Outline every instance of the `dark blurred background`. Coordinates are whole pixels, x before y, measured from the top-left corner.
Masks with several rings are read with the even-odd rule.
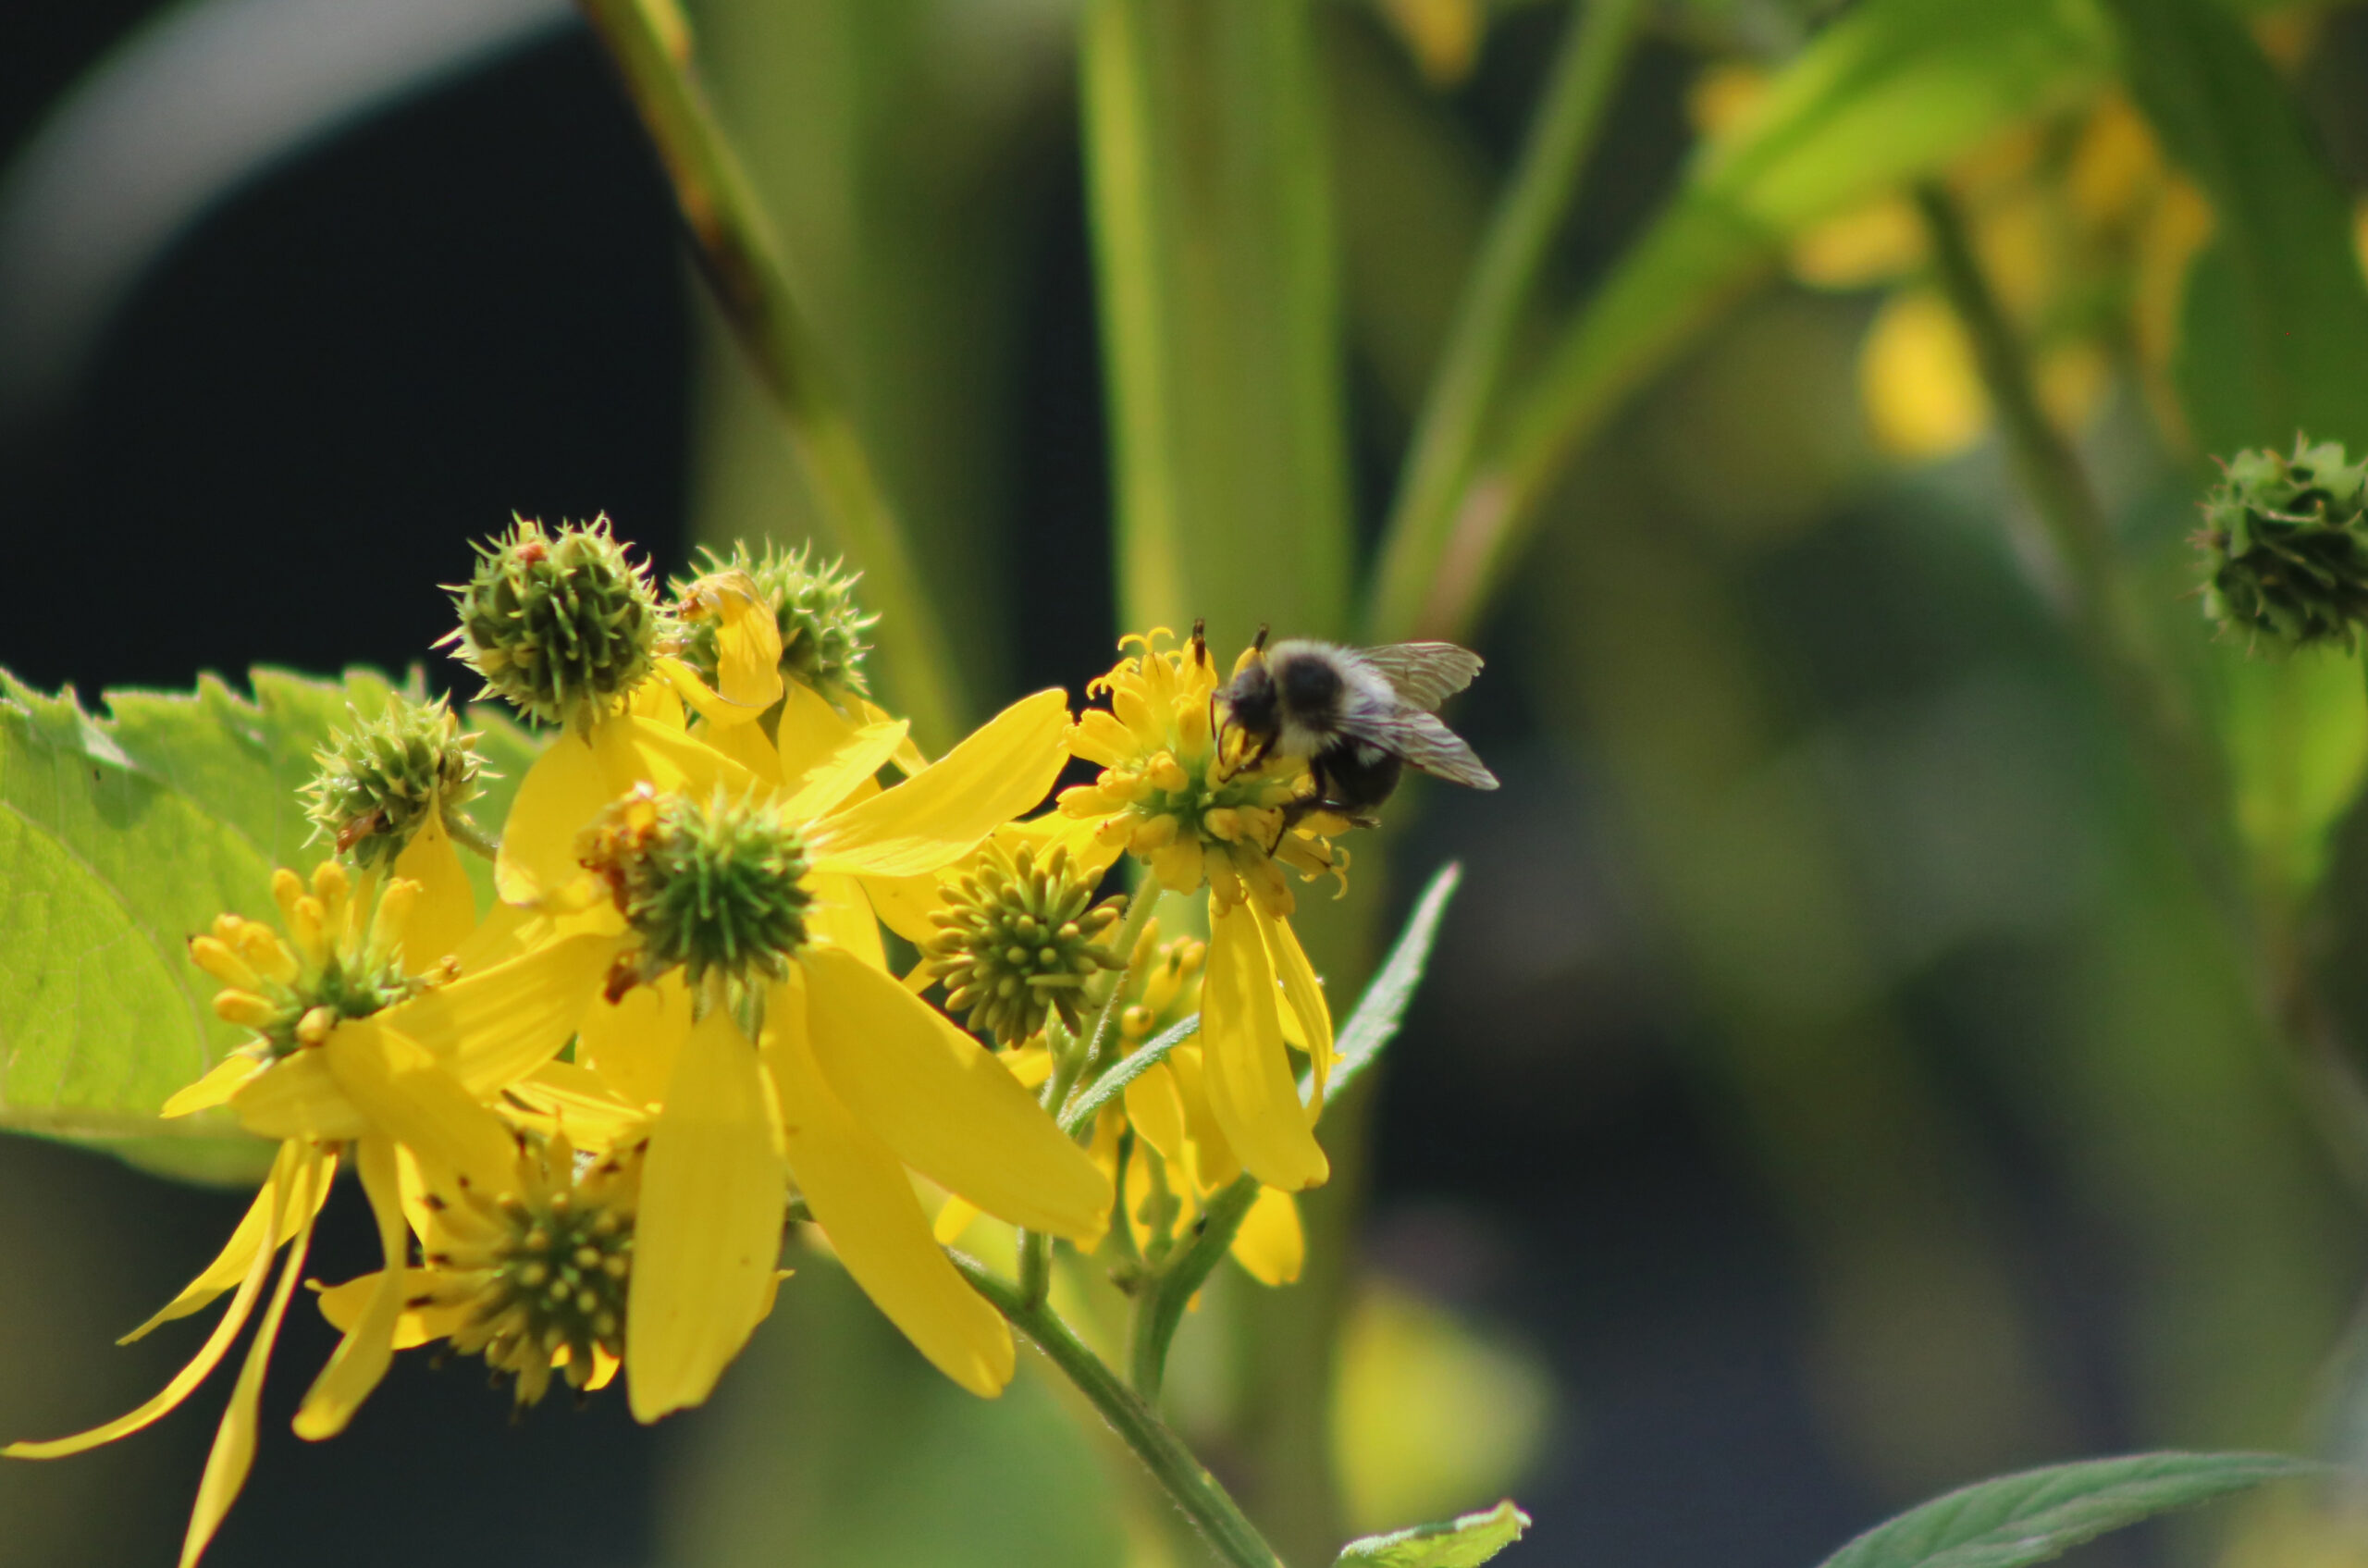
[[[1998,1468],[2139,1446],[2296,1445],[2361,1279],[2359,1223],[2011,526],[2018,503],[1980,430],[1910,454],[1882,437],[1862,348],[1886,290],[1782,283],[1750,299],[1584,460],[1483,645],[1489,672],[1452,716],[1506,783],[1494,796],[1409,794],[1397,903],[1441,859],[1468,866],[1435,969],[1387,1074],[1336,1444],[1355,1525],[1373,1528],[1518,1495],[1539,1522],[1521,1562],[1799,1568],[1908,1500]],[[186,685],[198,671],[426,664],[472,540],[525,515],[609,515],[665,572],[698,539],[805,529],[789,461],[683,264],[667,192],[600,56],[564,6],[518,0],[99,0],[0,13],[0,531],[11,570],[0,663],[36,686]],[[1058,0],[780,0],[694,8],[726,109],[747,117],[749,153],[986,694],[1082,683],[1110,661],[1108,495],[1067,9]],[[510,1419],[473,1367],[404,1360],[348,1435],[307,1448],[286,1421],[332,1336],[301,1309],[282,1340],[255,1475],[208,1561],[623,1564],[1190,1562],[1125,1472],[1030,1378],[992,1407],[946,1389],[817,1260],[711,1407],[641,1431],[613,1397]],[[1468,71],[1431,69],[1394,9],[1339,1],[1326,17],[1363,514],[1377,518],[1484,204],[1518,142],[1561,7],[1500,9]],[[179,1364],[193,1330],[110,1346],[214,1253],[246,1197],[171,1185],[65,1147],[0,1142],[0,1432],[47,1437],[128,1409]],[[75,1461],[0,1468],[0,1563],[169,1562],[229,1378],[154,1430]],[[1665,191],[1692,141],[1702,63],[1782,47],[1793,6],[1671,6],[1624,91],[1557,282],[1579,290]],[[2128,537],[2171,562],[2193,515],[2188,459],[2164,452],[2131,383],[2107,381],[2083,413],[2086,446]],[[2342,16],[2313,31],[2302,80],[2341,158],[2367,36]],[[1222,1292],[1183,1345],[1182,1419],[1213,1434],[1227,1424]],[[341,1192],[309,1271],[334,1281],[373,1266],[361,1205]],[[2202,1552],[2212,1537],[2164,1534],[2119,1549],[2139,1560]]]

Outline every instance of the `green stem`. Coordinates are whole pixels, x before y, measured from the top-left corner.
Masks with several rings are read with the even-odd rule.
[[[1092,1070],[1086,1076],[1106,1070],[1113,1062],[1108,1055],[1110,1033],[1130,979],[1141,937],[1155,915],[1160,895],[1159,885],[1146,877],[1130,896],[1128,912],[1112,949],[1122,956],[1122,967],[1114,972],[1110,990],[1098,1011],[1080,1056],[1081,1066]],[[1069,1095],[1066,1091],[1049,1105],[1057,1117],[1066,1105]]]
[[[1282,1568],[1281,1560],[1241,1512],[1229,1495],[1145,1401],[1135,1394],[1042,1302],[1029,1303],[1011,1286],[971,1260],[956,1253],[949,1255],[971,1285],[1042,1350],[1124,1439],[1229,1568]]]
[[[1618,87],[1645,6],[1641,0],[1592,0],[1568,27],[1527,145],[1482,243],[1412,439],[1395,505],[1385,531],[1378,572],[1363,624],[1373,636],[1395,638],[1439,622],[1433,597],[1452,575],[1441,572],[1484,426],[1504,381],[1507,362],[1549,251],[1575,199],[1584,169]]]
[[[499,858],[500,839],[487,833],[464,813],[448,809],[443,814],[443,823],[447,832],[456,844],[489,860]]]
[[[1255,1178],[1245,1174],[1207,1203],[1192,1241],[1158,1272],[1137,1302],[1130,1356],[1130,1377],[1136,1392],[1147,1401],[1159,1398],[1169,1346],[1191,1299],[1228,1251],[1261,1187]]]
[[[835,386],[825,369],[820,340],[798,307],[778,245],[755,191],[694,74],[687,25],[672,0],[581,0],[583,10],[613,62],[667,171],[708,283],[780,416],[819,503],[865,577],[865,599],[881,615],[881,636],[897,697],[925,744],[944,747],[956,736],[964,707],[958,674],[916,569],[903,530]]]

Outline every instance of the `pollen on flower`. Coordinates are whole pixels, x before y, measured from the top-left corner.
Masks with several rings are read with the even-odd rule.
[[[1273,915],[1289,915],[1295,900],[1279,869],[1289,867],[1306,878],[1345,874],[1349,858],[1329,841],[1338,821],[1316,813],[1293,823],[1286,809],[1312,788],[1303,761],[1274,755],[1250,764],[1241,733],[1220,725],[1215,716],[1218,675],[1198,627],[1183,645],[1165,648],[1166,628],[1122,639],[1121,648],[1137,649],[1088,686],[1090,695],[1107,695],[1110,706],[1084,711],[1071,738],[1072,753],[1104,770],[1092,782],[1063,791],[1058,807],[1067,817],[1099,821],[1097,838],[1138,855],[1163,886],[1185,894],[1207,885],[1221,907],[1252,895]]]
[[[830,696],[842,691],[863,697],[870,693],[863,661],[870,648],[865,637],[879,617],[865,613],[853,594],[861,574],[844,571],[840,561],[820,562],[808,544],[787,551],[768,541],[761,553],[752,553],[745,543],[736,542],[728,553],[702,550],[697,577],[673,584],[684,628],[683,658],[711,685],[717,678],[717,619],[698,611],[698,583],[723,574],[744,573],[776,616],[782,648],[782,674]]]
[[[407,880],[388,881],[370,897],[358,897],[343,866],[327,859],[315,868],[308,883],[285,868],[276,871],[272,888],[286,927],[285,936],[262,922],[227,912],[216,918],[210,932],[190,940],[191,959],[226,986],[213,1001],[216,1015],[254,1033],[251,1047],[273,1060],[323,1042],[339,1020],[364,1018],[417,994],[438,977],[406,973],[399,936],[419,885]]]
[[[475,750],[477,736],[462,732],[444,698],[426,704],[398,696],[377,719],[333,734],[329,745],[314,755],[318,772],[305,789],[307,814],[315,826],[315,837],[325,837],[364,868],[392,863],[433,809],[454,813],[476,795],[482,764]]]
[[[805,917],[813,896],[804,881],[808,862],[802,833],[775,799],[734,799],[720,789],[706,799],[680,794],[660,796],[646,784],[613,804],[585,833],[578,846],[580,861],[607,880],[617,907],[639,940],[610,976],[611,995],[682,967],[693,990],[709,1002],[722,998],[733,983],[786,975],[790,960],[809,939]]]
[[[459,655],[497,693],[534,719],[582,730],[607,712],[653,671],[662,616],[646,567],[631,562],[603,516],[587,525],[567,524],[548,534],[536,520],[519,518],[511,533],[477,548],[479,558],[469,583],[450,586],[460,624],[438,646],[458,645]]]
[[[438,1212],[441,1249],[426,1259],[435,1284],[410,1303],[414,1307],[462,1308],[466,1315],[450,1337],[453,1351],[482,1355],[497,1375],[511,1375],[518,1406],[534,1405],[548,1392],[555,1371],[579,1391],[622,1358],[642,1156],[639,1143],[597,1158],[576,1152],[562,1130],[548,1138],[519,1133],[518,1186],[512,1191],[488,1195],[463,1187],[459,1202],[446,1201]]]
[[[946,907],[931,916],[938,932],[923,947],[930,973],[946,987],[948,1010],[966,1015],[973,1029],[992,1032],[999,1044],[1017,1044],[1037,1032],[1055,1012],[1072,1032],[1081,1030],[1083,988],[1098,971],[1121,968],[1122,959],[1106,944],[1126,906],[1123,895],[1093,903],[1093,881],[1079,873],[1063,845],[1040,858],[1032,846],[1022,846],[1014,853],[993,846],[945,892]]]

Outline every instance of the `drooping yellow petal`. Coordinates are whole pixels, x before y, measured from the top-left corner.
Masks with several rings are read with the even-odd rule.
[[[1154,1063],[1124,1087],[1126,1112],[1136,1131],[1159,1153],[1171,1160],[1182,1157],[1186,1134],[1185,1111],[1176,1080],[1164,1060]]]
[[[779,667],[783,651],[776,615],[746,573],[730,570],[704,579],[692,590],[698,603],[720,617],[717,639],[718,691],[723,699],[754,715],[770,707],[783,697],[783,682]]]
[[[361,1113],[328,1069],[318,1050],[306,1049],[279,1059],[243,1084],[228,1102],[245,1130],[261,1137],[339,1143],[361,1136],[369,1130]]]
[[[311,1234],[309,1226],[295,1237],[264,1318],[253,1337],[210,1451],[185,1537],[179,1568],[193,1568],[241,1488],[252,1465],[262,1388],[271,1352],[302,1268]]]
[[[1015,1224],[1070,1238],[1089,1247],[1105,1228],[1112,1197],[1107,1179],[995,1056],[888,975],[841,951],[819,946],[803,954],[810,1048],[838,1101],[906,1164],[989,1213]]]
[[[627,710],[633,715],[677,731],[687,728],[687,721],[682,701],[670,682],[644,681],[634,688],[628,698]]]
[[[782,772],[777,751],[760,725],[739,724],[727,727],[710,726],[700,737],[703,742],[745,769],[764,784],[774,789],[785,788],[787,781]]]
[[[262,1246],[271,1225],[275,1204],[280,1209],[278,1241],[283,1242],[311,1222],[327,1197],[327,1183],[314,1183],[308,1208],[290,1208],[282,1201],[303,1154],[302,1145],[284,1142],[276,1157],[273,1169],[228,1241],[213,1262],[166,1305],[117,1342],[130,1345],[162,1324],[191,1315],[239,1284],[249,1271],[256,1250]]]
[[[942,1246],[952,1246],[957,1243],[972,1224],[980,1217],[981,1211],[967,1200],[956,1195],[948,1197],[938,1212],[931,1225],[932,1237]]]
[[[879,772],[900,747],[909,726],[902,720],[887,725],[870,725],[855,732],[846,742],[799,775],[784,811],[794,820],[802,821],[824,815],[839,806]]]
[[[476,928],[475,907],[468,878],[439,811],[433,809],[395,862],[394,875],[418,883],[420,891],[403,925],[402,961],[408,971],[420,974],[461,949]]]
[[[1288,1059],[1278,1012],[1282,1001],[1253,913],[1243,904],[1212,917],[1212,932],[1203,982],[1201,1040],[1205,1088],[1211,1108],[1243,1166],[1267,1185],[1291,1191],[1320,1184],[1328,1176],[1328,1163],[1314,1136]]]
[[[1256,924],[1291,1013],[1296,1016],[1297,1029],[1294,1041],[1307,1051],[1312,1061],[1314,1093],[1310,1111],[1319,1113],[1335,1057],[1334,1032],[1326,994],[1288,920],[1269,914],[1255,899],[1249,901]]]
[[[420,1307],[403,1304],[395,1318],[389,1340],[394,1351],[413,1349],[450,1336],[465,1326],[474,1310],[466,1305]],[[376,1296],[387,1274],[381,1269],[317,1291],[316,1300],[324,1317],[342,1334],[353,1331]],[[401,1276],[395,1294],[400,1303],[409,1303],[433,1290],[440,1281],[434,1271],[406,1268]]]
[[[1230,1250],[1233,1257],[1253,1278],[1271,1287],[1291,1283],[1299,1278],[1305,1260],[1304,1236],[1295,1196],[1271,1188],[1262,1188],[1238,1231]]]
[[[199,1080],[174,1093],[158,1114],[169,1119],[226,1105],[248,1080],[264,1069],[265,1064],[248,1056],[232,1056],[218,1063]]]
[[[564,1130],[576,1150],[606,1151],[647,1132],[648,1114],[645,1105],[625,1100],[604,1078],[582,1066],[553,1059],[503,1092],[507,1099],[549,1119],[553,1130]]]
[[[372,1020],[404,1034],[439,1059],[475,1095],[486,1096],[529,1072],[559,1052],[577,1026],[617,950],[616,937],[587,933],[561,938],[423,994],[375,1016]]]
[[[549,892],[574,882],[581,873],[576,846],[577,835],[620,791],[611,788],[606,772],[586,739],[569,731],[553,739],[524,774],[508,814],[495,868],[496,889],[502,899],[512,904],[533,904]]]
[[[633,1414],[645,1424],[705,1400],[763,1315],[771,1299],[786,1204],[786,1176],[772,1095],[755,1048],[723,1007],[695,1025],[684,1043],[645,1158],[626,1325],[626,1362]]]
[[[1206,1193],[1230,1184],[1241,1175],[1240,1161],[1209,1107],[1202,1052],[1196,1041],[1176,1047],[1163,1063],[1174,1076],[1185,1111],[1187,1130],[1193,1154],[1192,1169],[1199,1192]]]
[[[815,897],[807,913],[808,931],[883,972],[887,969],[887,957],[878,921],[863,883],[849,875],[825,873],[810,876],[806,883]]]
[[[518,905],[498,900],[453,956],[459,973],[470,974],[517,956],[527,945],[528,930],[549,924],[543,917]]]
[[[935,763],[879,796],[825,818],[818,834],[816,868],[880,876],[908,876],[933,870],[968,852],[999,825],[1019,816],[1044,798],[1066,759],[1068,720],[1066,694],[1056,689],[1038,693],[1010,706]]]
[[[318,1053],[368,1126],[416,1150],[423,1157],[449,1167],[488,1194],[505,1190],[513,1167],[515,1147],[501,1119],[465,1089],[458,1078],[417,1043],[375,1019],[351,1020],[338,1027]],[[391,1198],[397,1190],[388,1163],[386,1189]]]
[[[340,1433],[391,1364],[396,1324],[403,1304],[408,1228],[403,1211],[393,1142],[384,1136],[364,1138],[356,1144],[356,1167],[376,1223],[384,1265],[377,1288],[310,1388],[292,1424],[297,1437],[316,1441]]]
[[[581,1018],[576,1060],[598,1074],[629,1102],[638,1105],[655,1105],[662,1098],[692,1025],[692,1002],[680,969],[669,971],[652,984],[633,986],[615,1005],[596,996]]]
[[[772,988],[764,1045],[767,1063],[781,1093],[783,1125],[791,1169],[812,1211],[853,1279],[930,1361],[964,1388],[988,1398],[1000,1392],[1014,1373],[1015,1352],[1008,1328],[997,1313],[961,1279],[937,1244],[902,1162],[840,1104],[814,1058],[806,1035],[801,987],[794,982]]]

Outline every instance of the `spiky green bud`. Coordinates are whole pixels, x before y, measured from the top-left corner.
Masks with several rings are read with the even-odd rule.
[[[828,696],[843,692],[868,697],[868,680],[861,664],[870,648],[865,635],[879,617],[864,613],[852,594],[860,574],[843,571],[841,562],[819,562],[809,543],[787,551],[768,541],[760,555],[752,555],[746,544],[736,542],[727,554],[703,549],[697,573],[672,586],[680,600],[699,578],[734,570],[746,573],[775,614],[783,646],[782,673]],[[712,684],[717,674],[716,624],[710,620],[686,615],[683,658]]]
[[[433,810],[442,810],[448,822],[477,794],[483,761],[475,754],[476,735],[462,732],[444,698],[428,704],[397,696],[377,718],[332,734],[329,745],[314,754],[318,772],[303,791],[315,838],[325,838],[364,869],[392,863]]]
[[[1054,1012],[1073,1033],[1081,1030],[1084,987],[1099,970],[1122,969],[1126,960],[1107,945],[1126,905],[1124,895],[1092,903],[1093,884],[1072,865],[1063,846],[1040,858],[1030,846],[1010,854],[996,846],[945,891],[945,906],[931,917],[939,931],[923,947],[931,975],[945,986],[948,1010],[966,1015],[971,1027],[1006,1045],[1018,1043],[1041,1030]]]
[[[2203,596],[2206,613],[2219,623],[2283,648],[2332,643],[2350,648],[2368,616],[2368,461],[2350,463],[2337,442],[2311,443],[2300,438],[2290,457],[2266,449],[2242,451],[2226,463],[2224,480],[2203,502],[2205,524],[2194,539],[2207,558],[2209,572]]]
[[[734,800],[722,790],[705,799],[681,794],[658,796],[646,785],[612,807],[585,835],[578,851],[584,864],[607,878],[616,903],[639,941],[610,977],[611,994],[682,967],[692,988],[710,1002],[729,994],[733,984],[786,976],[789,962],[809,939],[805,918],[813,895],[803,881],[809,864],[801,833],[774,798]]]
[[[604,514],[588,525],[564,524],[550,534],[536,520],[518,518],[511,533],[477,549],[479,560],[468,584],[449,586],[460,623],[444,640],[496,692],[534,720],[582,730],[609,711],[654,670],[662,616],[646,567],[631,562]]]

